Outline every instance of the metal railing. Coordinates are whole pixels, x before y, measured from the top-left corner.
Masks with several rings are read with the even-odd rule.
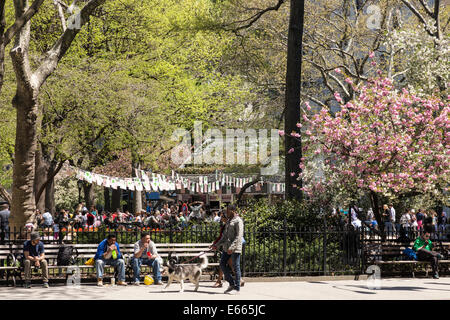
[[[246,243],[243,247],[241,262],[242,276],[299,276],[359,274],[364,273],[365,265],[364,247],[371,243],[379,243],[386,241],[409,243],[415,240],[421,232],[413,227],[407,229],[398,227],[394,230],[386,230],[384,237],[378,232],[364,226],[357,230],[325,225],[319,228],[288,228],[285,223],[280,229],[272,228],[244,227],[244,236]],[[100,243],[110,233],[115,234],[119,243],[133,243],[139,240],[142,232],[148,232],[155,243],[211,243],[218,237],[220,230],[219,224],[212,224],[206,225],[193,225],[181,230],[176,228],[159,229],[139,228],[130,229],[124,228],[111,229],[105,228],[60,231],[57,235],[51,230],[38,230],[41,234],[41,240],[45,243],[64,243],[68,244],[91,243]],[[7,234],[3,233],[1,244],[20,244],[29,238],[30,233],[23,230],[12,230]],[[442,242],[450,241],[447,230],[438,230],[432,234],[432,241]]]

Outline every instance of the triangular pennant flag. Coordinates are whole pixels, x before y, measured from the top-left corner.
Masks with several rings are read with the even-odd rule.
[[[143,191],[143,188],[142,183],[140,178],[134,178],[134,180],[133,178],[134,182],[135,190],[137,191]]]
[[[127,189],[127,185],[125,180],[123,179],[118,179],[118,188],[119,186],[122,190],[126,190]]]
[[[84,176],[85,178],[84,171],[77,169],[77,173],[76,173],[78,181],[79,180],[85,181],[84,180]]]
[[[95,181],[94,181],[97,185],[101,186],[103,181],[103,179],[101,175],[95,174],[94,179],[95,177]]]
[[[103,183],[102,183],[104,187],[109,188],[111,187],[111,182],[109,177],[105,176],[103,176]]]
[[[88,171],[84,172],[84,180],[90,183],[92,183],[93,179],[92,173],[90,172],[86,172]]]
[[[150,181],[149,183],[149,181],[144,179],[143,181],[142,179],[142,184],[145,191],[151,191]]]

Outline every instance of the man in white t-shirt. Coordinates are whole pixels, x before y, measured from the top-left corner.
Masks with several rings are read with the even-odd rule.
[[[152,267],[155,282],[153,283],[156,285],[161,285],[162,283],[161,269],[162,260],[158,253],[155,245],[153,241],[151,241],[149,233],[141,233],[141,240],[137,241],[134,245],[134,254],[132,258],[132,262],[134,277],[134,281],[135,285],[140,285],[140,270],[142,264],[148,265]]]
[[[396,220],[396,212],[392,204],[389,204],[390,214],[390,220],[392,224],[393,231],[396,232],[396,228],[395,224]]]

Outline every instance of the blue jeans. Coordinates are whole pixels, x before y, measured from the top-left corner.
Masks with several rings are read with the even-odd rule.
[[[240,290],[241,277],[240,262],[240,253],[232,253],[230,256],[227,252],[223,251],[221,256],[220,265],[221,268],[223,272],[225,280],[238,291]],[[230,266],[228,265],[228,261],[230,257],[231,257],[236,279],[235,280],[232,276],[232,270]]]
[[[151,266],[153,271],[154,279],[156,282],[160,282],[162,278],[160,271],[160,265],[159,261],[155,259],[141,258],[137,258],[133,257],[132,260],[132,264],[134,276],[134,280],[135,282],[140,280],[140,269],[142,264],[146,265]]]
[[[394,224],[391,222],[385,222],[385,232],[386,232],[391,235],[395,233],[396,229],[395,228],[395,224]]]
[[[97,259],[95,262],[95,266],[98,280],[103,278],[104,270],[104,266],[106,265],[110,265],[114,267],[117,270],[118,274],[118,280],[121,281],[125,281],[125,264],[123,259]]]

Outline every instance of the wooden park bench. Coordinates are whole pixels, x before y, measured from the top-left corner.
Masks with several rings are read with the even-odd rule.
[[[69,266],[57,266],[57,255],[61,244],[44,244],[45,250],[45,257],[48,262],[49,277],[56,277],[65,276],[66,282],[69,275],[68,271],[78,269],[81,275],[95,275],[95,267],[92,265],[85,265],[86,261],[95,256],[97,250],[98,244],[65,244],[68,246],[73,246],[76,250],[78,255],[75,265]],[[216,253],[209,250],[210,243],[155,243],[159,255],[166,261],[169,254],[171,251],[173,256],[178,256],[180,263],[187,262],[190,264],[199,262],[197,260],[189,261],[204,252],[208,258],[208,269],[212,268],[216,270],[219,265]],[[0,262],[1,260],[0,271],[6,272],[6,281],[12,280],[14,286],[16,286],[16,277],[22,278],[23,266],[17,257],[23,254],[23,244],[11,244],[9,245],[0,245]],[[121,252],[125,259],[126,267],[126,274],[131,283],[132,278],[132,272],[131,259],[134,252],[134,244],[119,244]],[[114,268],[106,266],[105,272],[110,272]],[[150,267],[142,265],[141,269],[145,272]],[[211,280],[214,276],[215,272],[211,274]]]
[[[384,242],[369,242],[364,245],[364,251],[366,268],[371,265],[384,266],[389,266],[393,269],[396,267],[402,268],[406,265],[414,278],[417,265],[418,266],[425,267],[426,277],[428,274],[430,263],[427,261],[419,261],[407,259],[403,254],[403,251],[407,248],[412,248],[414,243],[415,242],[400,243],[392,241],[388,241]],[[439,262],[439,270],[448,271],[448,266],[450,263],[449,253],[450,247],[450,242],[434,242],[434,250],[439,253],[441,253],[442,258]]]

